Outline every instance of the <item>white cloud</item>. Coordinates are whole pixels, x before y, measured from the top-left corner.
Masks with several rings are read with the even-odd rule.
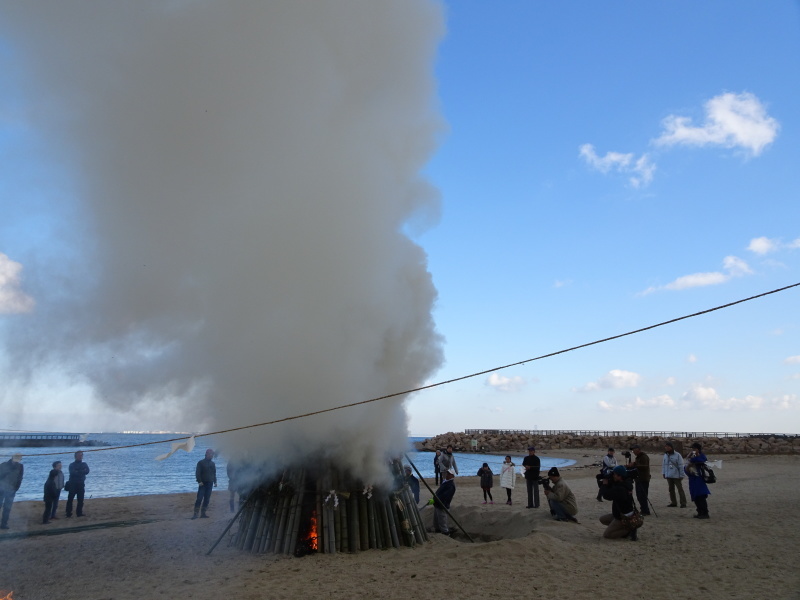
[[[674,386],[677,382],[677,378],[673,376],[669,376],[665,381],[665,385],[670,386]]]
[[[33,299],[22,291],[21,286],[21,277],[22,265],[12,260],[6,255],[0,252],[0,314],[26,313],[33,310],[35,303]]]
[[[701,127],[693,126],[691,118],[682,116],[670,115],[663,121],[664,132],[655,142],[660,145],[686,145],[701,146],[714,145],[732,148],[741,148],[756,156],[760,154],[766,146],[773,142],[777,135],[780,126],[777,120],[768,115],[765,107],[755,95],[747,92],[737,93],[726,93],[713,97],[705,103],[705,122]]]
[[[637,188],[646,186],[652,181],[656,166],[645,153],[636,160],[633,153],[608,152],[602,157],[597,154],[593,145],[586,143],[579,148],[579,154],[590,167],[605,174],[612,171],[621,173],[630,174],[629,182],[632,187]]]
[[[683,394],[682,399],[694,408],[716,410],[758,410],[767,407],[767,402],[763,397],[752,395],[748,395],[742,398],[733,397],[727,398],[722,398],[714,388],[700,384],[694,384],[691,389]],[[775,404],[773,401],[772,405],[774,408]]]
[[[776,240],[773,240],[766,237],[759,237],[751,240],[747,248],[749,250],[760,255],[764,255],[777,250],[778,248],[778,244]]]
[[[556,280],[553,285],[553,287],[558,289],[559,288],[567,286],[571,284],[573,280],[566,279],[568,280]]]
[[[686,360],[690,363],[694,363],[697,362],[697,357],[693,354],[689,354],[691,355],[688,355]]]
[[[776,398],[772,400],[771,404],[776,408],[780,410],[788,410],[793,409],[800,408],[800,398],[795,394],[786,394]]]
[[[486,381],[486,384],[498,391],[505,392],[515,392],[522,388],[525,383],[525,379],[519,376],[511,377],[503,376],[497,373],[491,373]]]
[[[731,277],[735,277],[752,274],[753,272],[745,261],[735,256],[728,256],[723,259],[723,267]]]
[[[796,239],[791,242],[785,243],[778,239],[772,239],[765,237],[751,239],[747,249],[759,255],[764,255],[782,250],[792,250],[800,248],[800,238]]]
[[[796,355],[794,356],[790,356],[783,360],[784,364],[800,364],[800,355]]]
[[[640,384],[641,375],[633,372],[616,369],[611,371],[596,382],[590,382],[580,388],[573,388],[574,391],[581,391],[585,392],[594,391],[602,389],[618,389],[634,387]]]
[[[614,404],[604,401],[598,402],[599,409],[610,412],[628,412],[638,410],[656,408],[677,408],[677,403],[671,396],[664,394],[647,399],[643,399],[637,396],[633,401],[618,404]]]
[[[753,272],[745,261],[735,256],[728,256],[723,259],[723,269],[728,273],[720,272],[714,272],[698,273],[682,276],[667,284],[662,286],[652,286],[637,294],[643,296],[657,291],[666,290],[671,290],[673,291],[705,286],[722,284],[732,278],[750,274]]]

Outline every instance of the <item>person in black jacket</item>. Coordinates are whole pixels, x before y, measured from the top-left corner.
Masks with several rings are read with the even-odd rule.
[[[69,473],[69,478],[67,482],[68,494],[66,509],[66,517],[71,518],[73,510],[73,500],[77,495],[77,502],[76,513],[77,517],[84,517],[83,509],[85,492],[85,480],[90,471],[88,465],[83,462],[83,451],[77,451],[74,455],[75,461],[69,465],[68,469]]]
[[[16,452],[11,459],[0,464],[0,508],[2,508],[2,517],[0,520],[0,529],[9,529],[8,522],[12,506],[16,493],[20,488],[24,473],[24,467],[21,462],[22,455]]]
[[[202,503],[202,511],[199,518],[208,518],[206,511],[208,507],[213,487],[217,485],[216,468],[214,461],[212,459],[214,455],[213,449],[207,449],[205,453],[205,458],[197,462],[196,470],[196,478],[198,485],[198,490],[192,519],[198,518],[198,513],[201,509]]]
[[[54,503],[57,499],[60,492],[57,481],[60,474],[60,469],[54,467],[50,472],[44,486],[44,494],[43,499],[45,503],[45,507],[42,520],[42,524],[49,524],[53,509]],[[53,463],[60,465],[60,463]]]
[[[539,486],[538,482],[540,477],[541,463],[539,458],[535,453],[535,447],[532,446],[528,448],[528,456],[524,457],[522,464],[527,488],[527,508],[538,508],[540,503],[539,500]]]
[[[613,470],[609,479],[605,479],[601,488],[603,499],[612,501],[612,513],[600,517],[600,522],[608,526],[603,534],[604,538],[612,539],[628,537],[635,541],[637,537],[636,529],[629,529],[622,522],[623,516],[629,516],[634,512],[633,491],[633,483],[627,476],[627,469],[621,465],[617,465]]]
[[[484,500],[482,504],[487,504],[487,494],[488,496],[488,501],[494,505],[491,489],[493,486],[493,473],[487,462],[484,462],[482,467],[478,470],[477,475],[480,479],[480,483],[483,493]]]

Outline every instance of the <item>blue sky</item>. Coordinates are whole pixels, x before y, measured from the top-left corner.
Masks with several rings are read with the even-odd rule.
[[[445,366],[428,381],[440,381],[541,355],[720,305],[800,281],[799,135],[800,9],[794,2],[723,2],[651,4],[453,1],[445,3],[446,29],[435,68],[439,107],[447,125],[424,172],[442,196],[440,220],[413,238],[425,249],[439,296],[434,318],[445,341]],[[465,428],[738,431],[800,431],[800,289],[793,290],[616,341],[420,393],[408,402],[410,433],[420,436]],[[2,201],[5,218],[0,225],[0,306],[10,315],[32,308],[22,281],[33,251],[57,256],[64,250],[45,244],[53,228],[67,226],[56,210],[65,191],[45,182],[39,166],[15,158],[33,153],[38,141],[14,116],[22,101],[5,85],[0,143],[6,173],[13,173],[17,187],[35,181],[39,193]],[[89,410],[77,388],[69,399],[76,411]],[[0,45],[5,66],[14,65],[9,47]]]
[[[427,171],[442,195],[442,221],[421,237],[440,296],[435,319],[446,340],[447,363],[436,379],[443,380],[555,351],[698,311],[800,281],[800,214],[796,165],[800,162],[797,99],[800,58],[800,14],[797,3],[722,2],[651,4],[484,2],[447,2],[447,35],[440,49],[437,71],[441,108],[450,127]],[[420,434],[480,427],[797,432],[800,427],[800,295],[794,290],[627,338],[423,393],[410,402],[411,431]]]

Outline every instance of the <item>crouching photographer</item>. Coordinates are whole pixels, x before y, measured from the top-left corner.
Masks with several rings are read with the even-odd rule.
[[[643,519],[635,507],[633,499],[633,482],[624,466],[620,465],[614,468],[609,479],[603,480],[603,486],[601,490],[604,499],[612,501],[612,513],[600,517],[600,522],[607,526],[603,534],[604,538],[612,539],[629,537],[634,542],[637,538],[637,529],[641,526]]]
[[[556,520],[578,522],[574,516],[578,511],[576,500],[573,493],[561,477],[557,467],[552,467],[548,472],[547,480],[543,478],[541,482],[550,507],[551,513]]]

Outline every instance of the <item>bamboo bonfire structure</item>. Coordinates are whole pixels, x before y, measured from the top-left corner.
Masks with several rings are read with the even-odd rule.
[[[402,464],[398,461],[391,461],[390,466],[394,484],[390,490],[374,488],[331,467],[322,471],[300,467],[287,469],[278,476],[262,484],[250,492],[238,518],[238,530],[230,537],[230,544],[250,553],[268,553],[300,556],[315,552],[329,553],[346,552],[354,553],[371,549],[410,547],[428,540],[413,494],[405,481]]]

